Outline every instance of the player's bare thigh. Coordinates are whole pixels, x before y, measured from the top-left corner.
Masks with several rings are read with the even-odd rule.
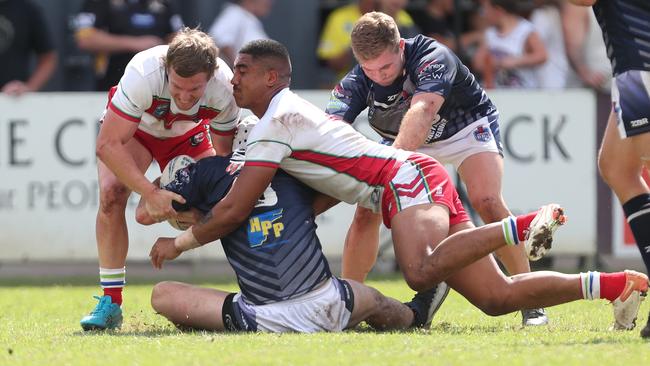
[[[644,191],[645,186],[640,177],[644,161],[640,158],[645,154],[650,154],[650,133],[645,133],[623,139],[620,135],[617,125],[617,118],[613,111],[610,115],[599,154],[599,161],[598,161],[600,172],[606,181],[614,190],[621,202],[625,202]],[[646,166],[650,165],[646,161]]]
[[[153,288],[151,300],[152,307],[159,313],[167,318],[174,324],[198,329],[215,330],[223,330],[222,309],[225,299],[229,293],[213,289],[201,287],[179,282],[167,281],[158,284]]]
[[[445,205],[433,204],[422,204],[409,207],[397,213],[391,220],[391,230],[395,253],[398,263],[404,274],[406,280],[412,288],[426,288],[428,280],[428,273],[430,269],[426,267],[426,259],[437,245],[449,235],[449,210]]]

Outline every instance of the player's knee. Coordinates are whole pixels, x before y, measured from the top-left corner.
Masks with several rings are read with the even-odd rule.
[[[433,285],[442,281],[442,280],[437,277],[436,273],[426,273],[420,270],[412,270],[410,271],[405,271],[404,274],[405,280],[411,289],[418,292],[427,290],[433,287]]]
[[[505,215],[507,215],[508,210],[505,206],[504,202],[500,195],[496,194],[482,194],[470,197],[470,204],[479,214],[483,219],[492,222],[499,220]]]
[[[107,215],[117,211],[123,212],[126,207],[130,191],[127,187],[120,183],[116,182],[107,185],[100,190],[100,210]]]
[[[151,295],[151,305],[154,310],[159,313],[164,314],[167,307],[166,304],[169,300],[172,286],[172,282],[168,281],[164,281],[158,283],[153,287]]]
[[[599,172],[604,181],[609,185],[610,185],[618,179],[625,176],[625,172],[621,169],[623,166],[620,161],[617,161],[603,154],[599,154],[598,159],[598,166]]]

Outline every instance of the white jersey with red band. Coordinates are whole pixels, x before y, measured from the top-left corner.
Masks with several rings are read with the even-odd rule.
[[[208,82],[204,94],[190,110],[179,110],[169,92],[169,84],[163,60],[169,47],[163,44],[136,54],[127,66],[108,107],[123,118],[139,124],[139,129],[155,137],[163,139],[173,137],[181,136],[193,128],[199,123],[209,123],[212,131],[217,134],[230,135],[234,133],[239,118],[240,112],[232,95],[232,86],[230,82],[233,74],[227,64],[218,58],[218,67]]]
[[[279,167],[309,186],[318,191],[350,204],[357,203],[376,212],[380,210],[381,196],[384,185],[388,183],[395,171],[412,153],[380,144],[370,140],[355,130],[347,123],[331,118],[320,109],[301,98],[287,88],[281,91],[273,97],[265,114],[252,130],[248,138],[245,165]]]

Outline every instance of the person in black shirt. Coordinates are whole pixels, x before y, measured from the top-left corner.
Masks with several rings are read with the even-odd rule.
[[[40,9],[30,0],[0,0],[0,92],[11,95],[20,95],[26,92],[39,90],[50,78],[56,67],[57,58],[46,22]],[[35,69],[30,73],[30,59],[34,53],[38,56]]]
[[[86,0],[81,11],[76,17],[75,24],[77,28],[76,38],[78,47],[86,51],[97,53],[96,66],[97,76],[96,91],[106,91],[118,84],[127,64],[136,53],[164,43],[177,31],[182,27],[182,21],[179,15],[175,13],[169,0]]]

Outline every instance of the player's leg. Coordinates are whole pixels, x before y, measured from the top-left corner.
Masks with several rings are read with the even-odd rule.
[[[165,317],[177,327],[184,328],[212,330],[222,330],[226,329],[223,318],[223,307],[226,300],[230,293],[208,288],[201,287],[179,282],[167,281],[158,283],[153,287],[151,298],[151,305],[156,312]]]
[[[614,79],[612,85],[612,94],[613,110],[610,116],[599,156],[599,169],[602,177],[613,190],[621,203],[626,217],[636,241],[647,270],[650,271],[650,196],[650,191],[641,174],[644,165],[648,168],[650,160],[650,85],[650,73],[642,71],[630,71],[617,75]],[[642,332],[642,336],[650,337],[650,323]]]
[[[112,172],[106,165],[98,160],[98,180],[100,193],[98,213],[96,219],[96,235],[100,273],[100,282],[104,293],[95,309],[80,321],[84,330],[113,328],[120,327],[122,318],[120,306],[122,302],[122,290],[125,284],[125,265],[128,248],[128,236],[125,213],[128,198],[131,192]],[[125,146],[135,161],[139,169],[144,172],[152,161],[152,157],[148,150],[135,139],[131,139]]]
[[[565,274],[548,271],[541,271],[528,273],[507,277],[499,269],[492,256],[487,256],[461,269],[446,280],[451,287],[488,315],[498,316],[526,308],[546,307],[581,299],[588,299],[592,300],[600,298],[612,301],[616,300],[626,291],[624,301],[635,291],[647,291],[648,285],[646,275],[631,271],[612,273],[591,272],[580,274]]]
[[[506,205],[502,195],[503,159],[497,152],[483,152],[469,156],[464,160],[458,169],[461,178],[465,184],[471,205],[479,214],[484,223],[498,222],[512,214]],[[525,253],[523,245],[502,247],[494,253],[504,266],[510,275],[530,272],[529,260]],[[543,308],[537,309],[527,309],[522,311],[522,325],[543,325],[548,323],[548,319]]]
[[[373,213],[371,210],[357,206],[351,226],[349,228],[346,236],[342,260],[342,272],[341,277],[347,279],[351,279],[359,282],[363,282],[370,271],[375,264],[378,250],[379,234],[379,227],[381,223],[381,215]]]
[[[366,321],[372,327],[379,330],[385,330],[404,329],[408,328],[413,324],[415,319],[414,312],[406,305],[395,299],[384,296],[377,290],[356,281],[345,279],[352,289],[354,296],[354,307],[347,328],[352,328],[362,321]]]

